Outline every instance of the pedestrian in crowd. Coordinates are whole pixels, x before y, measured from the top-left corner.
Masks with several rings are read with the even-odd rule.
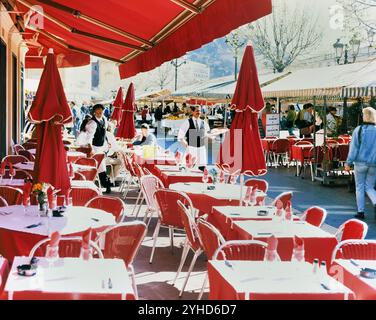
[[[171,108],[169,104],[167,104],[165,110],[164,109],[164,114],[171,114],[172,112]]]
[[[190,107],[184,102],[182,105],[182,109],[184,113],[186,116],[190,115],[191,111]]]
[[[147,117],[149,114],[149,107],[146,105],[145,105],[141,113],[141,124],[146,123],[147,123]]]
[[[161,127],[161,122],[163,118],[163,106],[164,105],[160,104],[155,111],[154,117],[156,122],[157,131],[157,135]]]
[[[336,136],[338,132],[340,121],[339,116],[337,116],[337,109],[334,107],[329,107],[328,111],[329,111],[327,115],[326,116],[326,128],[327,136],[330,137]]]
[[[289,107],[286,119],[286,126],[288,130],[290,136],[294,135],[294,128],[295,120],[296,116],[295,107],[294,105],[289,105]]]
[[[365,219],[365,194],[367,194],[373,205],[375,218],[376,218],[376,193],[375,189],[376,177],[376,150],[375,146],[376,136],[376,110],[371,107],[363,108],[363,124],[355,128],[352,135],[348,157],[345,166],[345,171],[350,171],[353,164],[356,189],[357,213],[354,218]]]
[[[173,111],[174,114],[176,114],[180,112],[180,110],[176,102],[174,102],[174,106],[172,111]]]
[[[300,138],[312,138],[311,134],[313,130],[314,121],[313,110],[314,109],[312,103],[308,103],[303,105],[303,110],[299,111],[295,122],[297,126],[300,130]]]

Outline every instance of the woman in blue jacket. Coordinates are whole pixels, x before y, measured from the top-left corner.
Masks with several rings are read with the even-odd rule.
[[[376,218],[376,190],[374,189],[376,181],[376,110],[370,107],[363,109],[363,124],[355,129],[353,133],[348,157],[345,166],[345,170],[350,171],[350,166],[354,165],[354,172],[356,188],[356,198],[358,213],[354,216],[360,219],[364,219],[365,195],[366,193],[374,206],[374,212]]]

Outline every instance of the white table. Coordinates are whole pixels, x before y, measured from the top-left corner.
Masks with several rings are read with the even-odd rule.
[[[173,134],[176,136],[180,128],[187,119],[188,118],[184,118],[184,119],[173,120],[167,119],[163,119],[161,122],[161,127],[171,128]]]
[[[220,199],[240,200],[241,185],[236,185],[220,183],[215,184],[215,190],[207,190],[207,186],[211,185],[213,184],[208,184],[192,182],[190,183],[178,183],[172,184],[168,187],[173,190],[180,191],[193,194],[204,194],[213,198]],[[256,197],[264,197],[267,195],[261,191],[257,191]],[[247,187],[243,187],[243,199],[246,192]]]
[[[71,187],[74,188],[88,188],[92,189],[99,190],[99,189],[93,181],[79,180],[71,180]],[[2,179],[4,180],[0,181],[0,186],[10,186],[20,188],[22,188],[24,184],[24,180],[22,179]]]
[[[203,171],[194,168],[190,169],[186,169],[186,171],[180,170],[179,166],[173,165],[156,165],[155,167],[162,172],[175,172],[173,173],[179,172],[187,174],[190,173],[203,173]]]
[[[262,299],[342,299],[347,300],[352,293],[352,291],[329,276],[328,275],[320,277],[313,274],[313,268],[312,264],[304,262],[300,263],[294,262],[275,262],[253,261],[230,261],[231,266],[226,265],[224,261],[209,261],[209,271],[210,291],[211,299],[221,299],[221,294],[225,294],[228,298],[229,293],[224,291],[233,291],[234,297],[237,296],[241,299],[241,295],[245,300]],[[321,284],[322,282],[329,290],[325,289]]]
[[[28,171],[33,171],[34,169],[34,162],[29,161],[27,162],[14,164],[13,166],[14,168]]]
[[[22,179],[3,179],[1,180],[0,181],[0,186],[7,186],[18,187],[22,187],[24,184],[24,180]]]
[[[67,152],[67,156],[70,157],[85,157],[86,159],[86,154],[78,151],[70,150],[68,151]],[[37,154],[36,153],[36,149],[29,149],[28,151],[33,155]]]
[[[109,299],[135,299],[134,292],[124,261],[119,259],[93,259],[86,261],[79,258],[61,258],[54,262],[49,262],[44,258],[39,258],[37,272],[36,276],[28,277],[21,276],[17,274],[17,266],[29,263],[30,259],[26,257],[15,257],[5,288],[9,300],[17,299],[18,295],[28,296],[33,299],[46,299],[51,295],[55,295],[58,300],[60,293],[64,298],[75,299],[80,299],[80,296],[87,294],[86,299],[91,299],[89,295],[108,296]],[[108,279],[111,279],[112,284],[112,288],[108,288]]]
[[[62,235],[69,235],[82,232],[89,228],[98,229],[100,230],[108,226],[116,225],[116,223],[114,216],[102,210],[83,207],[70,207],[63,213],[64,217],[52,217],[50,218],[38,216],[38,206],[29,206],[26,216],[23,206],[14,205],[16,206],[0,207],[0,228],[26,233],[47,236],[54,231],[58,231]],[[25,228],[28,226],[41,223],[42,224],[34,228]]]

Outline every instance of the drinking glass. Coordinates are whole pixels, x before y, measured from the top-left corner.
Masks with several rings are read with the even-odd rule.
[[[80,257],[80,258],[86,261],[87,261],[93,258],[93,256],[92,249],[90,248],[86,249],[82,247],[81,246]]]
[[[53,246],[47,245],[46,249],[46,253],[45,256],[46,260],[50,263],[52,263],[59,259],[59,247],[57,246]]]

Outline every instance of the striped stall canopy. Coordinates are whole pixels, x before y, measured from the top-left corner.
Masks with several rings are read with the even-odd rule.
[[[376,96],[376,86],[372,86],[368,87],[348,87],[342,88],[341,97],[344,98],[348,98],[367,97],[372,97]]]

